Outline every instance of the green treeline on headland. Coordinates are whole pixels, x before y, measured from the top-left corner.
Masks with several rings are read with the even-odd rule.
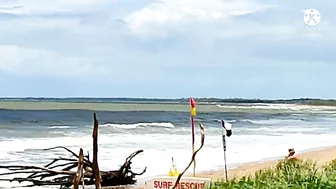
[[[139,103],[143,104],[150,103],[158,103],[173,104],[180,103],[184,104],[185,103],[189,103],[189,98],[166,99],[152,98],[87,98],[83,97],[73,98],[47,98],[39,97],[41,98],[29,97],[23,98],[0,98],[0,101],[28,101],[32,102],[36,101],[43,102],[56,102],[79,103]],[[198,104],[207,104],[212,103],[216,104],[221,103],[238,103],[245,104],[258,103],[281,104],[292,104],[309,105],[336,106],[336,99],[318,99],[308,98],[286,99],[277,99],[273,100],[263,99],[255,99],[233,98],[229,98],[225,99],[219,98],[194,98]]]

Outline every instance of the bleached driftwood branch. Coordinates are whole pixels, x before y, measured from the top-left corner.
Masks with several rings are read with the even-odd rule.
[[[204,126],[200,123],[199,126],[200,126],[201,136],[201,146],[193,153],[190,161],[186,168],[185,167],[184,171],[179,174],[174,185],[172,189],[175,189],[177,186],[180,180],[184,174],[189,168],[191,165],[195,160],[195,158],[197,154],[202,148],[204,146],[205,136]]]

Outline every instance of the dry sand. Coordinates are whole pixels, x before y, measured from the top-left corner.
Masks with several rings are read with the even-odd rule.
[[[249,163],[243,164],[239,166],[236,168],[228,170],[228,178],[247,176],[248,174],[252,174],[256,171],[262,169],[274,167],[280,159],[276,159],[278,160],[272,160],[256,162]],[[320,166],[331,161],[331,160],[336,159],[336,146],[332,147],[328,147],[323,149],[319,149],[308,151],[309,152],[298,153],[298,156],[302,158],[304,160],[309,160],[316,161],[317,165]],[[202,172],[195,175],[198,177],[201,177],[210,178],[214,180],[223,179],[224,177],[224,169],[220,169],[222,170]],[[284,157],[287,155],[285,151],[284,153]]]
[[[237,178],[251,174],[255,174],[253,173],[261,169],[271,168],[275,166],[280,159],[276,159],[278,160],[271,160],[255,162],[250,163],[242,164],[236,168],[228,170],[228,177],[231,178],[235,177]],[[318,149],[312,150],[306,152],[298,153],[298,156],[304,160],[309,160],[316,161],[317,165],[320,166],[325,164],[336,158],[336,146],[332,146],[334,147],[327,147],[322,149]],[[210,178],[213,180],[219,180],[224,179],[224,170],[223,169],[219,170],[218,170],[202,172],[196,173],[196,177],[199,177]],[[139,183],[139,186],[133,188],[145,188],[143,183]],[[285,151],[284,153],[284,157],[287,155]],[[192,175],[187,175],[190,176]]]

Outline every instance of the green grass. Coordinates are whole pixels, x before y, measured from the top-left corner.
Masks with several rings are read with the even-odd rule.
[[[290,188],[295,189],[336,189],[336,159],[327,164],[321,167],[317,167],[315,162],[309,161],[296,162],[290,161],[280,161],[275,168],[271,169],[265,169],[257,171],[254,175],[244,176],[246,177],[232,179],[227,182],[223,181],[212,183],[210,186],[211,189],[217,189],[221,188],[226,189],[286,189]]]

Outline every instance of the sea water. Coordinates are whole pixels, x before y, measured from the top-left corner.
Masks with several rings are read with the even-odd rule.
[[[44,151],[44,149],[56,146],[65,146],[78,153],[79,148],[83,148],[85,153],[89,151],[92,159],[92,132],[93,126],[92,113],[96,111],[99,122],[99,165],[101,170],[111,170],[118,169],[129,155],[135,151],[141,149],[145,151],[133,159],[132,167],[134,172],[141,172],[147,165],[147,173],[136,178],[141,179],[157,175],[167,175],[171,166],[173,157],[178,170],[182,171],[190,160],[191,156],[191,131],[188,106],[185,106],[185,111],[164,111],[166,105],[160,105],[162,111],[156,108],[143,110],[138,106],[134,108],[109,111],[89,110],[79,109],[74,103],[73,108],[56,110],[56,109],[32,110],[25,108],[25,110],[7,109],[0,109],[0,165],[14,164],[43,165],[60,156],[69,157],[69,153],[61,149],[49,151]],[[207,111],[202,112],[202,106],[199,109],[196,121],[195,149],[200,146],[199,121],[205,126],[205,143],[203,148],[196,157],[196,172],[222,168],[224,163],[223,156],[222,132],[219,120],[224,119],[232,124],[233,134],[227,138],[227,162],[230,167],[238,164],[287,155],[287,148],[295,148],[298,152],[314,148],[335,145],[336,128],[335,124],[336,118],[335,110],[315,107],[301,107],[293,105],[248,105],[244,106],[226,105],[208,105]],[[17,183],[0,182],[0,187],[7,188],[18,184]]]

